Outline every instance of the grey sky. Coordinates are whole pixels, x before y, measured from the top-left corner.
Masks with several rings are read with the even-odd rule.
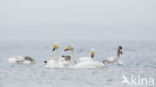
[[[46,40],[155,40],[156,38],[156,0],[4,0],[0,2],[0,40],[41,40],[39,39]]]

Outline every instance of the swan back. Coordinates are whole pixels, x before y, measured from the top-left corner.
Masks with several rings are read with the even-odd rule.
[[[104,64],[99,62],[91,61],[85,61],[87,62],[82,62],[75,65],[73,68],[103,68],[104,66]]]
[[[62,63],[59,61],[57,62],[53,60],[49,60],[49,62],[48,60],[45,66],[47,68],[63,68],[64,67]]]

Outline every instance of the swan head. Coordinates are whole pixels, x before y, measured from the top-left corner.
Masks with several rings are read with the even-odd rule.
[[[35,61],[32,57],[28,56],[25,56],[24,59],[28,61],[35,62]]]
[[[95,51],[92,47],[90,51],[91,51],[91,58],[94,58],[95,52]]]
[[[69,46],[68,45],[64,51],[74,50],[74,46],[75,45],[71,44]]]
[[[53,47],[53,51],[54,51],[59,48],[59,46],[58,42],[55,42]]]
[[[119,45],[118,50],[120,53],[121,54],[122,54],[122,50],[123,48],[124,47],[120,46]]]

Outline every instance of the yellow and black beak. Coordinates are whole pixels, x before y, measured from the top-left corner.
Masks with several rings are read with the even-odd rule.
[[[70,50],[70,46],[69,46],[63,51],[67,51]]]
[[[55,51],[56,47],[57,49],[56,43],[53,48],[53,51]]]
[[[93,58],[95,54],[94,51],[91,51],[91,58]]]

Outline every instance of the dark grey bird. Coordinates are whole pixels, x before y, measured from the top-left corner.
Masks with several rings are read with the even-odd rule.
[[[68,56],[62,55],[62,58],[65,58],[65,61],[70,61],[71,57],[72,56],[66,55]]]
[[[36,64],[35,60],[33,58],[29,56],[25,56],[24,59],[24,61],[25,59],[24,64]]]

